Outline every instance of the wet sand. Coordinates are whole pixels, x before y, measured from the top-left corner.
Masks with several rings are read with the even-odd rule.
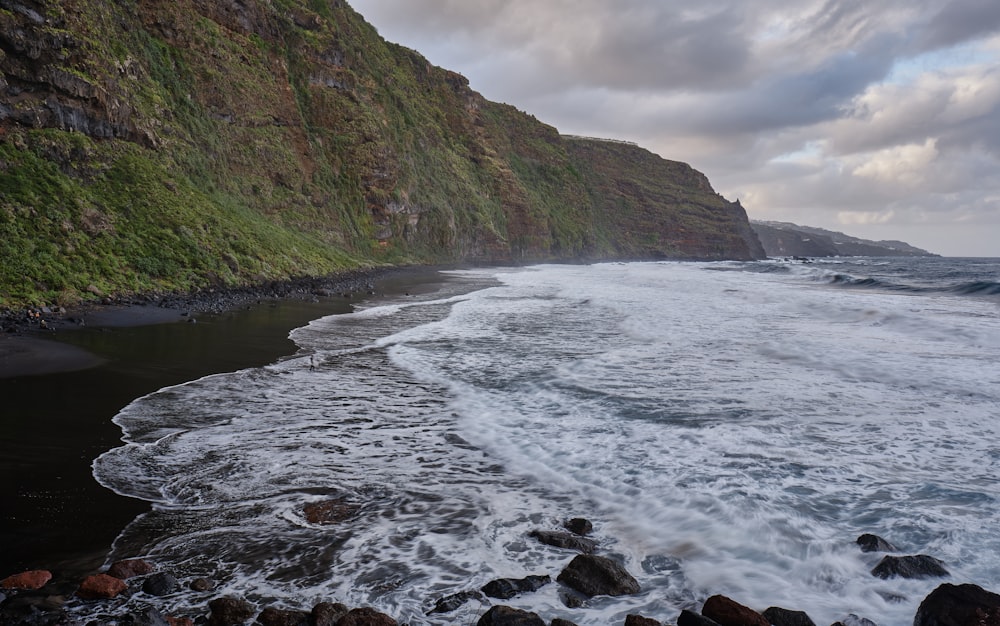
[[[91,460],[120,443],[121,432],[111,419],[135,397],[213,373],[264,365],[294,353],[297,347],[288,339],[289,331],[319,317],[349,311],[359,300],[337,295],[310,300],[292,299],[264,302],[244,309],[215,314],[183,315],[182,311],[147,310],[143,307],[110,308],[87,318],[87,325],[44,337],[0,337],[0,516],[0,578],[26,569],[51,569],[57,578],[76,578],[100,569],[118,532],[136,516],[149,509],[147,503],[116,495],[95,482],[91,472]],[[376,279],[376,298],[437,290],[444,277],[434,270],[411,270]]]

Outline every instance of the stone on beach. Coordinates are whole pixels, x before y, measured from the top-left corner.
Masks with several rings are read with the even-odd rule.
[[[772,626],[815,626],[815,624],[808,614],[802,611],[797,611],[776,607],[771,607],[763,611],[762,615],[769,621]]]
[[[110,599],[116,597],[127,589],[125,582],[119,578],[105,574],[95,574],[84,579],[77,591],[77,595],[81,598],[90,600],[103,599]]]
[[[427,615],[439,613],[447,613],[456,610],[470,600],[476,600],[481,602],[485,602],[485,596],[479,591],[465,591],[456,593],[437,600],[434,608],[427,612]]]
[[[874,576],[884,579],[896,577],[911,579],[921,579],[939,577],[945,577],[950,575],[940,560],[926,555],[916,555],[899,557],[893,556],[887,556],[882,559],[871,572]]]
[[[174,592],[179,588],[179,584],[176,578],[172,574],[165,572],[151,574],[144,582],[142,587],[142,591],[153,596],[164,596]]]
[[[866,533],[858,537],[856,542],[861,548],[862,552],[897,552],[900,550],[891,543],[879,536]]]
[[[521,593],[536,591],[551,582],[551,578],[547,575],[543,576],[532,575],[521,579],[499,579],[492,581],[481,588],[482,592],[487,596],[500,599],[509,599]]]
[[[556,547],[574,550],[583,554],[589,554],[593,553],[597,545],[594,540],[584,538],[569,532],[539,530],[535,530],[528,534],[544,544]]]
[[[494,606],[477,621],[477,626],[546,626],[544,621],[535,613],[522,610],[506,606]]]
[[[310,620],[310,613],[302,611],[280,609],[272,607],[267,607],[257,616],[257,623],[261,626],[309,626]]]
[[[397,622],[392,618],[371,608],[358,608],[351,610],[337,622],[337,626],[397,626]]]
[[[761,614],[725,596],[715,595],[707,599],[702,609],[702,615],[716,622],[721,626],[770,626],[768,620]]]
[[[255,607],[250,603],[242,599],[230,597],[220,597],[209,602],[210,614],[208,622],[209,626],[231,626],[234,624],[242,624],[255,616],[257,612]]]
[[[572,533],[583,536],[590,534],[593,530],[593,526],[591,522],[584,518],[573,518],[564,522],[564,527]]]
[[[719,626],[717,622],[707,617],[700,615],[689,610],[685,609],[681,613],[677,619],[677,626]]]
[[[348,607],[340,603],[323,602],[314,606],[311,613],[314,626],[335,626],[339,620],[349,612]]]
[[[638,593],[640,589],[638,582],[619,564],[607,558],[593,555],[577,555],[559,575],[557,580],[586,596],[591,597],[599,595],[620,596]]]
[[[913,626],[1000,626],[1000,595],[986,590],[976,585],[970,584],[955,585],[946,583],[936,588],[921,602],[913,622]]]
[[[154,565],[142,559],[128,559],[118,561],[112,564],[106,573],[110,576],[123,580],[152,573],[155,569]]]
[[[657,620],[634,614],[630,614],[626,616],[625,622],[625,626],[662,626],[661,622]]]
[[[27,590],[31,591],[40,589],[46,585],[52,578],[51,572],[44,570],[32,570],[10,576],[0,581],[0,588],[8,590]]]

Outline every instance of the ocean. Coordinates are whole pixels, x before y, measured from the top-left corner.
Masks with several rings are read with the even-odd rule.
[[[565,606],[557,582],[501,603],[586,625],[620,624],[630,612],[672,623],[683,608],[698,610],[707,597],[719,593],[758,610],[774,606],[807,612],[818,625],[858,615],[884,626],[911,624],[919,602],[941,582],[971,582],[1000,593],[1000,259],[869,259],[813,261],[609,263],[452,271],[440,291],[363,304],[352,313],[326,316],[290,333],[299,352],[265,367],[213,375],[140,397],[115,416],[125,443],[94,460],[95,479],[115,492],[153,503],[120,534],[107,560],[143,556],[185,580],[207,575],[219,584],[211,594],[180,591],[156,602],[174,615],[202,615],[209,598],[234,594],[264,606],[307,610],[320,600],[372,607],[410,624],[473,624],[488,607],[476,600],[447,615],[426,615],[437,599],[500,579],[559,573],[575,553],[540,544],[528,534],[579,516],[593,521],[599,554],[621,561],[643,588],[637,596],[592,598],[583,609]],[[854,541],[864,532],[883,536],[906,553],[939,558],[952,575],[944,580],[877,579],[870,572],[882,555],[862,552]],[[309,504],[335,501],[345,514],[332,523],[309,522],[304,511]],[[113,605],[72,604],[77,616],[123,609]],[[139,593],[124,608],[150,600]]]

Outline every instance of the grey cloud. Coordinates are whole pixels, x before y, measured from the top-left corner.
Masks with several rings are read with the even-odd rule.
[[[984,36],[1000,29],[1000,4],[995,0],[953,0],[940,9],[928,22],[920,37],[920,44],[926,49],[931,50],[951,46]]]

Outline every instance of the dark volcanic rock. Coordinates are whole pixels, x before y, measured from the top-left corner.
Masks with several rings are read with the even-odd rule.
[[[630,614],[626,616],[625,626],[662,626],[662,623],[654,619],[645,617],[638,615]]]
[[[1000,595],[985,590],[978,586],[971,584],[954,585],[946,583],[933,590],[921,603],[914,619],[914,626],[1000,626]]]
[[[872,534],[863,534],[857,538],[856,542],[861,548],[862,552],[899,552],[898,548],[883,538]]]
[[[716,622],[721,626],[770,626],[769,621],[759,613],[727,597],[720,595],[716,595],[709,598],[705,603],[702,609],[702,615]]]
[[[310,613],[302,611],[286,610],[269,607],[263,610],[257,618],[257,623],[261,626],[309,626],[310,620]]]
[[[172,626],[170,621],[155,608],[151,607],[146,607],[143,609],[130,613],[118,622],[120,626]]]
[[[685,609],[681,613],[677,620],[677,626],[719,626],[717,622],[709,618]]]
[[[450,595],[440,599],[436,603],[434,608],[427,612],[427,615],[452,612],[460,607],[470,600],[486,601],[483,595],[480,591],[465,591]]]
[[[876,623],[866,618],[860,617],[854,614],[850,614],[843,621],[837,622],[831,626],[880,626]]]
[[[44,570],[32,570],[10,576],[0,581],[0,588],[11,590],[37,590],[42,588],[51,580],[52,576],[51,572]]]
[[[338,621],[349,612],[348,607],[340,603],[335,603],[323,602],[314,606],[312,610],[312,619],[314,626],[335,626]]]
[[[397,622],[392,618],[371,608],[360,608],[356,609],[352,609],[337,622],[337,626],[397,626]]]
[[[546,626],[544,621],[535,613],[513,608],[506,606],[494,606],[477,622],[477,626]]]
[[[795,611],[777,607],[771,607],[763,611],[762,615],[769,621],[772,626],[816,626],[813,621],[804,611]]]
[[[544,544],[556,547],[574,550],[584,554],[592,554],[597,545],[595,541],[581,537],[572,533],[557,531],[535,530],[528,534]]]
[[[257,612],[254,606],[250,603],[242,599],[230,597],[223,597],[209,601],[210,615],[208,622],[209,626],[230,626],[243,624],[254,616]]]
[[[492,581],[481,588],[482,592],[487,596],[500,599],[509,599],[521,593],[528,592],[533,592],[550,583],[551,579],[548,575],[542,576],[533,575],[520,579],[499,579]]]
[[[554,618],[551,622],[550,626],[578,626],[573,622],[567,620],[559,618]]]
[[[345,521],[355,515],[361,506],[350,503],[341,498],[318,502],[308,503],[303,508],[303,512],[306,519],[309,523],[316,524],[331,524]]]
[[[179,586],[177,579],[172,574],[165,572],[160,572],[151,575],[143,582],[142,591],[151,595],[158,596],[165,596],[178,590]]]
[[[607,558],[593,555],[577,555],[556,579],[571,588],[589,597],[600,595],[620,596],[638,593],[640,589],[638,582],[619,564]]]
[[[106,573],[110,576],[124,580],[134,577],[150,574],[155,570],[153,564],[141,559],[130,559],[114,562]]]
[[[67,624],[67,618],[64,612],[62,599],[28,593],[18,595],[5,601],[0,608],[0,625],[21,626],[49,626]]]
[[[926,555],[896,557],[892,556],[887,556],[882,559],[871,572],[875,576],[884,579],[896,577],[911,579],[920,579],[950,576],[949,572],[945,569],[943,563],[937,559]]]
[[[573,533],[583,536],[590,534],[593,530],[593,526],[591,522],[584,518],[573,518],[565,522],[564,527]]]
[[[116,597],[127,589],[127,586],[122,579],[105,574],[97,574],[86,577],[81,584],[76,594],[81,598],[90,600],[99,599],[108,599]]]

